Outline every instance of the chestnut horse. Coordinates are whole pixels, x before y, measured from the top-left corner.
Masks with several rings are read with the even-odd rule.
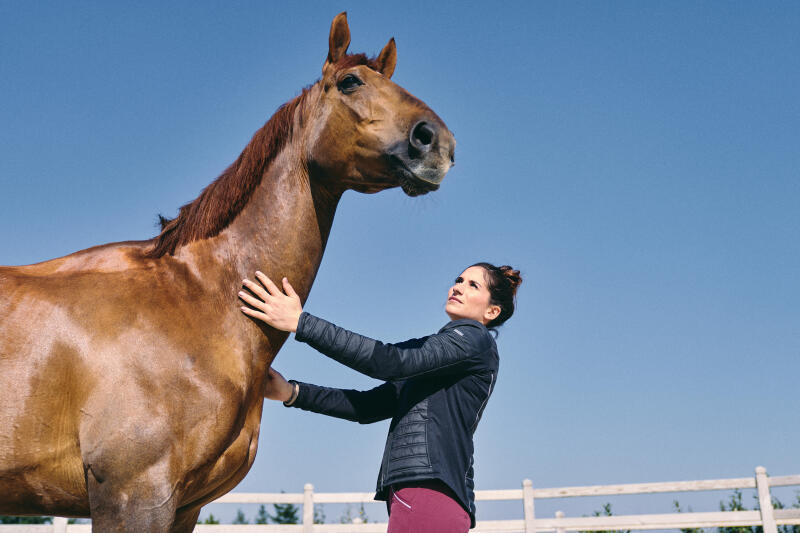
[[[455,139],[440,118],[423,103],[390,80],[396,64],[396,46],[392,38],[376,59],[346,52],[351,38],[344,12],[333,19],[322,78],[280,108],[253,137],[236,161],[171,220],[162,220],[162,232],[152,240],[107,244],[35,265],[0,268],[0,510],[0,514],[43,514],[92,518],[94,531],[187,532],[193,529],[202,506],[234,488],[254,462],[260,426],[265,372],[288,335],[255,323],[241,314],[237,292],[243,279],[259,269],[275,280],[287,275],[304,302],[319,267],[339,199],[346,189],[370,193],[397,186],[413,197],[436,189],[452,164]]]

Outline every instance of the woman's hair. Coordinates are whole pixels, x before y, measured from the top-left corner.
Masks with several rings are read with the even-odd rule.
[[[499,306],[501,310],[499,315],[487,324],[488,329],[494,329],[501,325],[513,315],[515,307],[515,297],[518,286],[522,283],[520,272],[507,265],[500,266],[498,267],[486,262],[480,262],[470,266],[482,267],[486,273],[487,288],[490,294],[490,304]]]

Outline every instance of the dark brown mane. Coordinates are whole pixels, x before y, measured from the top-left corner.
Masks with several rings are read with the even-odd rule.
[[[263,127],[259,129],[234,163],[229,166],[219,177],[205,188],[197,198],[181,207],[177,218],[169,219],[159,216],[162,229],[159,235],[153,239],[153,248],[146,253],[148,257],[155,258],[174,253],[178,247],[196,240],[213,237],[225,228],[241,211],[260,182],[265,171],[292,134],[292,127],[295,110],[304,104],[309,88],[305,88],[299,96],[281,106]]]
[[[181,207],[176,218],[168,219],[159,215],[162,231],[153,240],[153,248],[146,252],[146,257],[155,258],[173,254],[181,246],[197,240],[213,237],[226,228],[241,211],[260,182],[265,171],[291,135],[295,110],[304,104],[310,87],[306,87],[299,96],[281,106],[262,128],[258,130],[237,159],[214,181],[205,188],[197,198]],[[341,69],[359,65],[365,65],[377,71],[378,67],[375,59],[360,53],[345,55],[336,64],[336,68]]]

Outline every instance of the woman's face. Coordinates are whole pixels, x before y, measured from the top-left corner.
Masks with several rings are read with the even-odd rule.
[[[500,306],[490,304],[490,294],[486,285],[485,272],[484,268],[477,266],[472,266],[467,269],[457,278],[449,291],[445,311],[452,320],[467,318],[481,322],[485,325],[500,314]]]

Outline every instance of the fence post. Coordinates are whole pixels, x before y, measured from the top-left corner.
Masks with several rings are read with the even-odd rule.
[[[777,529],[774,515],[766,469],[762,465],[755,468],[756,476],[756,483],[758,494],[762,525],[764,533],[777,533]]]
[[[53,533],[66,533],[68,523],[68,519],[64,517],[53,517]]]
[[[312,533],[313,529],[314,510],[313,497],[313,485],[309,483],[304,485],[303,521],[303,533]]]
[[[524,517],[525,533],[534,533],[535,531],[534,518],[535,520],[533,485],[531,479],[525,479],[523,482],[523,497]]]
[[[564,527],[559,524],[557,524],[556,531],[556,533],[565,533],[566,531]],[[563,511],[557,511],[555,514],[556,519],[560,519],[564,518],[565,515]]]

